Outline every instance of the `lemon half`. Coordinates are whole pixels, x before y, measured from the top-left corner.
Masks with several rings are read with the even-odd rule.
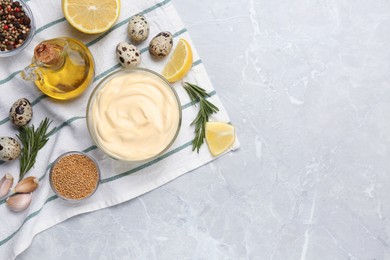
[[[95,34],[104,32],[111,28],[115,23],[119,16],[120,12],[120,0],[62,0],[62,9],[65,17],[70,24],[75,28],[82,32],[89,34]]]

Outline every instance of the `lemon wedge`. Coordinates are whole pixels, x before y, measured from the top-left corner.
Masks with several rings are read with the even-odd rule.
[[[213,156],[217,156],[223,153],[229,149],[233,144],[235,140],[235,128],[231,125],[226,123],[220,122],[207,122],[205,125],[205,137],[210,151]]]
[[[65,17],[70,24],[77,29],[82,32],[89,34],[95,34],[104,32],[111,28],[115,23],[119,16],[120,12],[120,0],[62,0],[62,9]]]
[[[162,74],[168,81],[172,83],[180,80],[191,70],[193,60],[193,56],[191,47],[187,41],[183,39],[180,39],[178,44],[175,49],[170,59],[164,68]]]

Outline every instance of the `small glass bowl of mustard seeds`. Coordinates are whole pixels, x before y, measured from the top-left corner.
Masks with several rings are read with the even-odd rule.
[[[63,154],[56,159],[51,168],[50,173],[50,185],[57,196],[67,201],[74,202],[80,202],[92,196],[98,187],[100,179],[100,170],[96,161],[90,156],[85,153],[76,151],[72,151]]]
[[[36,29],[35,24],[35,20],[32,12],[25,0],[1,0],[0,19],[0,57],[7,57],[12,56],[17,54],[21,51],[30,43],[33,38],[35,34]]]

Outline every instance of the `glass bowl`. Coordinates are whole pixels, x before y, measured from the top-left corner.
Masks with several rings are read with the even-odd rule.
[[[34,36],[36,29],[35,24],[35,20],[32,12],[27,3],[23,0],[18,0],[13,2],[19,2],[25,12],[25,13],[30,19],[31,20],[30,25],[30,31],[27,37],[22,44],[22,45],[12,50],[8,50],[2,51],[0,49],[0,58],[3,57],[9,57],[17,54],[20,52],[30,43]]]
[[[154,71],[142,68],[135,68],[131,69],[120,69],[108,75],[100,81],[91,94],[88,102],[86,116],[89,133],[97,147],[109,156],[115,159],[127,162],[140,162],[152,160],[165,152],[174,142],[180,130],[182,118],[181,104],[178,95],[170,83],[162,76]]]
[[[55,194],[59,197],[66,201],[73,202],[80,202],[85,200],[92,196],[96,191],[98,187],[101,178],[101,174],[99,166],[95,160],[95,159],[83,152],[75,151],[71,151],[63,154],[58,157],[52,165],[50,171],[49,175],[50,185]],[[96,179],[96,183],[92,182],[89,184],[95,187],[90,187],[80,186],[86,183],[90,183],[85,180],[75,181],[75,179],[82,177],[84,178],[90,174],[87,172],[76,171],[69,161],[61,162],[59,161],[71,155],[81,155],[86,157],[96,167],[97,173]],[[78,192],[85,192],[86,188],[90,188],[90,191],[86,195],[79,198],[73,198],[70,196],[66,196],[65,193],[70,193],[74,194]],[[63,172],[59,173],[55,173],[55,167],[60,163],[66,166]],[[63,179],[56,183],[54,179],[56,174],[63,174],[55,178],[65,177],[69,181]],[[82,168],[86,170],[88,166],[91,166],[91,164],[84,164]],[[62,190],[64,191],[59,191],[59,186],[63,185]],[[77,183],[78,187],[71,187]],[[71,173],[77,172],[75,176]],[[74,158],[71,162],[75,162]]]

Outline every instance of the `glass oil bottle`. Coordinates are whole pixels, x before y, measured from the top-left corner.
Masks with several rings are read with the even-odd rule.
[[[35,47],[32,63],[24,69],[21,73],[23,79],[35,82],[36,86],[45,94],[55,99],[66,100],[74,98],[83,93],[92,82],[94,78],[94,62],[93,57],[89,49],[81,42],[76,39],[65,37],[47,40],[42,42]]]

